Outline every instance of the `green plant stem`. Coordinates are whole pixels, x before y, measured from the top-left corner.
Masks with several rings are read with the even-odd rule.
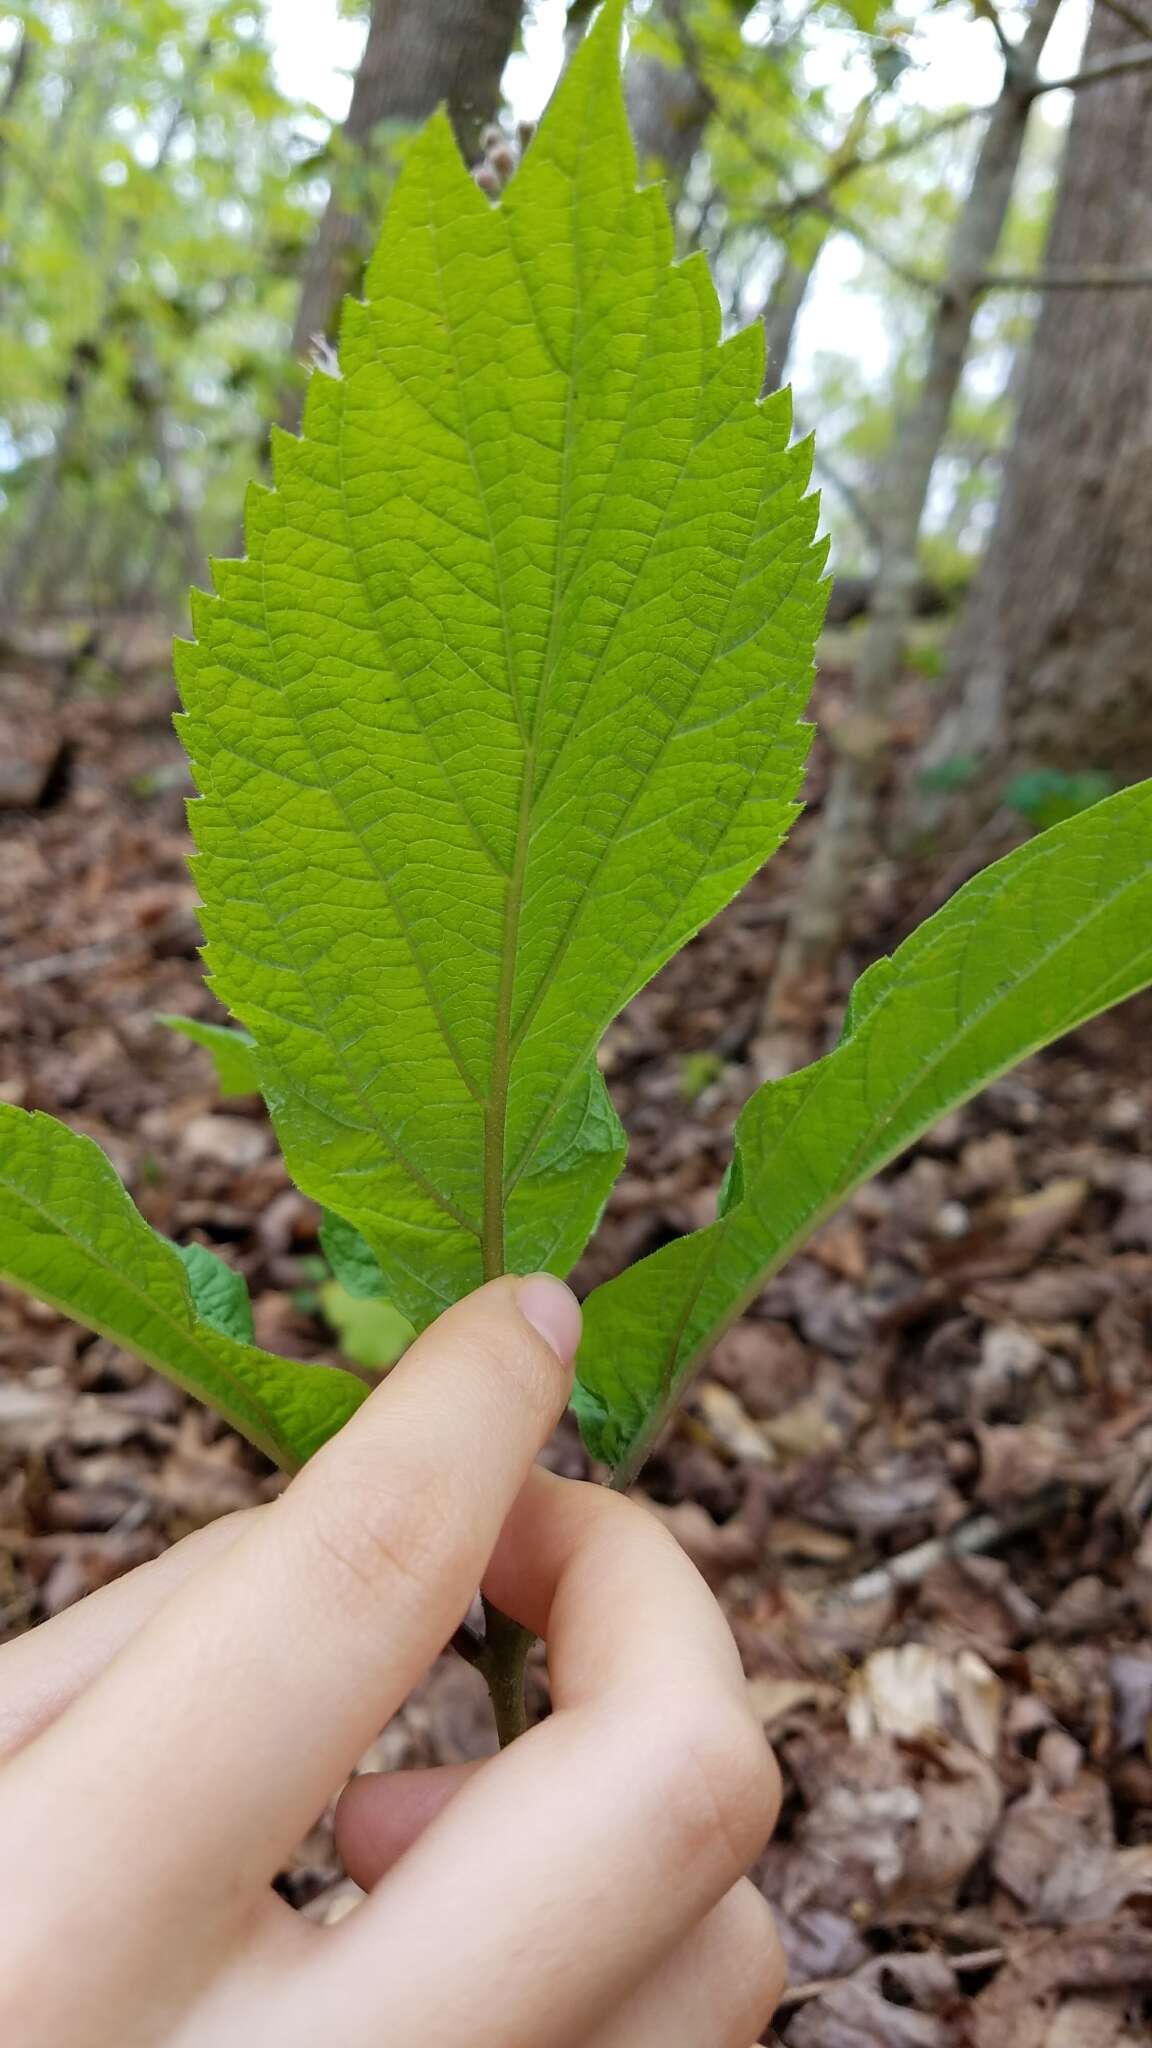
[[[528,1727],[525,1685],[527,1659],[535,1639],[532,1632],[506,1616],[484,1598],[485,1638],[478,1664],[487,1685],[492,1704],[500,1747],[505,1748]]]
[[[527,1659],[535,1639],[532,1633],[505,1615],[485,1598],[483,1604],[486,1625],[484,1635],[479,1637],[465,1622],[454,1636],[451,1645],[484,1676],[492,1704],[500,1746],[505,1749],[528,1725],[525,1685]]]

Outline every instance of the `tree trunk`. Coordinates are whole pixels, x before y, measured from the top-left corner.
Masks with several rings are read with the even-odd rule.
[[[1032,340],[993,536],[953,643],[950,702],[918,762],[913,804],[918,832],[975,830],[994,809],[1008,783],[1024,771],[1102,769],[1121,782],[1152,774],[1152,576],[1149,571],[1152,490],[1152,290],[1046,293]],[[1077,95],[1043,269],[1152,269],[1152,84],[1147,73],[1118,78]],[[1125,24],[1097,3],[1089,33],[1087,59],[1100,61],[1128,40]]]
[[[643,52],[628,60],[626,84],[629,118],[642,176],[660,175],[667,180],[674,194],[678,193],[701,143],[713,106],[713,97],[705,82],[685,68],[666,64],[660,57]]]
[[[343,148],[363,160],[370,156],[374,133],[384,121],[419,125],[443,102],[447,105],[466,162],[478,157],[480,133],[499,108],[502,75],[519,25],[524,0],[374,0],[368,33],[342,132]],[[359,213],[344,204],[337,180],[333,186],[304,268],[291,345],[294,372],[281,397],[282,424],[295,427],[301,402],[301,369],[315,340],[333,337],[341,299],[355,283],[370,228]]]
[[[776,390],[784,383],[797,324],[826,239],[825,233],[802,260],[785,251],[762,316],[765,334],[765,367],[763,394]]]
[[[918,545],[932,472],[944,440],[963,370],[982,281],[994,258],[1020,164],[1036,69],[1060,0],[1034,0],[1021,46],[1006,63],[1002,90],[990,114],[966,199],[957,218],[931,332],[927,364],[919,392],[898,423],[878,494],[880,553],[869,627],[856,668],[851,744],[837,754],[821,819],[820,831],[779,960],[765,1020],[787,1015],[815,977],[827,971],[840,946],[853,885],[873,855],[878,837],[878,798],[888,758],[892,696],[901,671],[919,576]]]
[[[13,113],[31,72],[33,46],[26,28],[23,28],[10,59],[8,74],[4,89],[0,96],[0,121],[8,119]],[[6,142],[0,130],[0,177],[6,169]]]
[[[661,176],[668,182],[670,200],[675,203],[694,158],[703,143],[706,127],[715,107],[715,95],[704,73],[703,53],[698,49],[684,0],[657,0],[656,12],[662,15],[680,45],[680,63],[671,66],[658,56],[641,51],[629,56],[625,82],[630,124],[642,177]],[[726,0],[727,9],[737,26],[750,15],[757,0]]]

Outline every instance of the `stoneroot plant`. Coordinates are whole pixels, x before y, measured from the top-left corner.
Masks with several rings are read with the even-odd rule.
[[[759,401],[763,349],[758,328],[721,342],[718,305],[702,256],[677,265],[661,192],[638,189],[619,76],[620,0],[608,0],[509,187],[494,205],[466,173],[443,115],[411,147],[364,289],[344,313],[337,374],[312,375],[301,438],[274,436],[275,488],[249,494],[246,559],[215,564],[216,596],[194,595],[195,642],[177,646],[183,729],[201,796],[191,807],[211,983],[245,1032],[182,1021],[227,1062],[226,1088],[260,1086],[296,1184],[325,1208],[324,1247],[350,1293],[389,1301],[417,1329],[488,1275],[573,1268],[624,1160],[625,1139],[596,1064],[599,1040],[622,1006],[771,856],[792,819],[809,736],[802,719],[825,592],[806,445],[791,446],[788,394]],[[759,1088],[741,1113],[716,1219],[597,1288],[587,1300],[575,1404],[588,1447],[627,1485],[709,1347],[832,1209],[948,1110],[1019,1059],[1152,980],[1152,783],[1073,815],[979,876],[856,986],[839,1046],[810,1068]],[[342,1424],[368,1391],[352,1373],[283,1360],[255,1347],[245,1283],[203,1247],[177,1248],[146,1225],[96,1145],[48,1118],[0,1104],[0,1273],[142,1356],[211,1404],[289,1471]],[[515,1730],[515,1642],[504,1642],[503,1729]]]

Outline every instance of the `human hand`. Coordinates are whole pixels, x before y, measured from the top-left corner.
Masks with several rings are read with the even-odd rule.
[[[558,1281],[495,1281],[445,1314],[275,1504],[226,1518],[0,1652],[0,1865],[8,1875],[0,1924],[0,2041],[15,2048],[469,2048],[750,2048],[780,1993],[784,1970],[766,1906],[742,1876],[775,1820],[777,1781],[724,1620],[694,1569],[652,1517],[605,1490],[556,1479],[532,1464],[566,1402],[580,1313]],[[334,1929],[305,1922],[269,1889],[274,1873],[455,1630],[481,1577],[494,1604],[546,1638],[555,1712],[499,1756],[476,1766],[351,1779],[337,1805],[337,1839],[348,1870],[372,1895]]]

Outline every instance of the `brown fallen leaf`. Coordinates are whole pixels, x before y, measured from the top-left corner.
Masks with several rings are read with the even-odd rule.
[[[808,1253],[833,1274],[840,1278],[858,1283],[865,1279],[868,1268],[868,1255],[863,1233],[850,1216],[842,1215],[824,1227],[808,1245]]]
[[[995,1322],[985,1329],[981,1342],[979,1363],[968,1378],[969,1406],[974,1415],[983,1416],[1017,1398],[1021,1388],[1034,1377],[1045,1362],[1047,1355],[1044,1345],[1035,1333],[1010,1322]]]
[[[1098,2005],[1125,2010],[1125,1993],[1152,1986],[1152,1932],[1126,1916],[1110,1922],[1066,1930],[1009,1936],[1005,1965],[974,2001],[967,2018],[971,2048],[1053,2048],[1052,2025],[1070,2010],[1080,2020],[1093,2004],[1083,1994],[1096,1991]],[[1066,2028],[1063,2042],[1057,2033],[1055,2048],[1086,2048],[1084,2035],[1068,2037]],[[1122,2032],[1117,2042],[1104,2035],[1108,2048],[1127,2048]],[[1137,2043],[1147,2042],[1147,2027],[1133,2037]]]
[[[930,1954],[875,1958],[851,1977],[806,2002],[788,2028],[789,2048],[954,2048],[956,2037],[950,2013],[957,2000],[956,1976],[941,1957]]]
[[[823,1399],[813,1395],[760,1423],[761,1432],[768,1445],[786,1460],[817,1455],[840,1448],[844,1440],[842,1432],[836,1426]]]
[[[1110,1660],[1109,1669],[1114,1701],[1116,1743],[1121,1752],[1143,1747],[1152,1761],[1152,1656],[1130,1652],[1117,1652]]]
[[[870,1953],[854,1920],[847,1915],[816,1906],[801,1910],[792,1918],[782,1910],[777,1900],[773,1905],[773,1914],[786,1959],[790,1983],[799,1984],[847,1976],[868,1960]],[[771,1897],[771,1879],[760,1887]],[[759,1882],[762,1874],[758,1868],[752,1872],[753,1880]]]
[[[992,1316],[1005,1315],[1023,1324],[1051,1324],[1083,1319],[1097,1314],[1114,1293],[1116,1284],[1111,1274],[1082,1266],[1039,1267],[1018,1280],[981,1282],[964,1301],[974,1312]]]
[[[993,1671],[974,1651],[949,1652],[921,1642],[875,1651],[852,1678],[847,1705],[848,1726],[857,1742],[879,1734],[911,1741],[925,1736],[958,1733],[986,1758],[996,1756],[1003,1712],[1003,1687]]]
[[[1113,1834],[1110,1802],[1105,1782],[1094,1773],[1082,1772],[1071,1786],[1052,1795],[1040,1780],[1006,1812],[992,1849],[992,1869],[997,1880],[1019,1902],[1033,1921],[1063,1927],[1073,1923],[1105,1920],[1133,1898],[1152,1896],[1152,1846],[1117,1848]]]
[[[766,1672],[761,1672],[748,1680],[749,1701],[765,1729],[769,1729],[803,1706],[823,1710],[836,1705],[842,1696],[838,1687],[811,1679]]]
[[[1122,1996],[1105,1998],[1076,1996],[1064,2001],[1052,2017],[1043,2039],[1043,2048],[1146,2048],[1148,2035],[1132,2000]]]
[[[793,1516],[780,1515],[772,1517],[765,1536],[765,1549],[772,1557],[801,1559],[813,1562],[838,1563],[854,1554],[851,1538]]]
[[[955,1554],[942,1560],[924,1579],[919,1596],[920,1612],[957,1638],[992,1647],[1007,1646],[1034,1636],[1042,1620],[1040,1610],[1016,1583],[1003,1559]]]
[[[819,1505],[821,1518],[865,1536],[883,1534],[932,1519],[945,1481],[943,1452],[936,1446],[928,1446],[920,1453],[899,1452],[872,1461],[870,1468],[837,1472],[823,1492]]]
[[[933,1745],[922,1760],[917,1781],[921,1809],[906,1847],[904,1872],[890,1902],[889,1913],[920,1919],[927,1909],[947,1906],[986,1850],[1000,1818],[1004,1794],[994,1766],[957,1741]]]
[[[921,1803],[907,1760],[892,1742],[880,1738],[861,1744],[839,1735],[812,1736],[787,1747],[786,1755],[807,1807],[795,1825],[791,1841],[780,1844],[772,1867],[770,1896],[791,1917],[815,1906],[848,1915],[863,1924],[876,1920],[902,1878]]]
[[[748,1414],[760,1422],[806,1399],[812,1391],[818,1360],[788,1323],[748,1317],[729,1330],[717,1346],[712,1359],[712,1374],[739,1396]]]
[[[633,1496],[667,1528],[714,1590],[736,1572],[751,1570],[760,1559],[760,1547],[750,1529],[739,1518],[719,1525],[697,1501],[685,1501],[669,1505],[655,1502],[640,1491]]]
[[[775,1454],[765,1435],[763,1427],[748,1414],[738,1396],[719,1382],[704,1379],[693,1391],[688,1404],[689,1411],[702,1424],[709,1442],[734,1461],[766,1466],[775,1462]]]
[[[193,1117],[183,1126],[179,1141],[181,1150],[189,1159],[222,1166],[237,1171],[252,1167],[265,1158],[273,1142],[270,1129],[265,1123],[223,1114],[207,1113]]]
[[[1039,1493],[1066,1470],[1070,1449],[1058,1433],[1040,1423],[1022,1425],[977,1425],[976,1433],[981,1463],[978,1496],[988,1507],[999,1508]]]
[[[1016,1181],[1019,1139],[1008,1131],[997,1131],[968,1142],[961,1151],[959,1163],[961,1193],[966,1196],[993,1193]]]

